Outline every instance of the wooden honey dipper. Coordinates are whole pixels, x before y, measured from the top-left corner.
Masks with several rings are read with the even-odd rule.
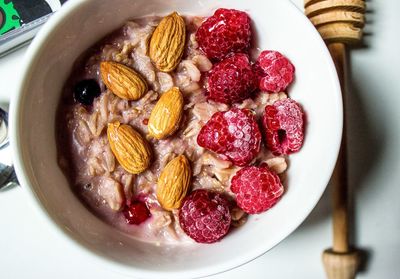
[[[345,82],[347,61],[346,54],[347,45],[358,44],[361,40],[365,19],[364,15],[366,7],[364,0],[305,0],[305,12],[307,16],[317,29],[327,44],[330,52],[335,64],[341,86],[344,110],[346,112],[345,97]],[[360,256],[358,252],[350,248],[349,243],[348,191],[347,182],[347,164],[346,133],[345,116],[344,118],[343,135],[341,147],[335,169],[332,177],[333,189],[332,195],[333,205],[333,247],[324,251],[322,257],[326,273],[329,279],[350,279],[355,278],[360,261]]]

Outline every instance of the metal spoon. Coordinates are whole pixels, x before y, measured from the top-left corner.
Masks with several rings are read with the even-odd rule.
[[[19,185],[15,172],[13,167],[0,163],[0,190],[4,190],[4,189]],[[2,109],[0,107],[0,150],[4,149],[9,146],[8,131],[8,113]]]

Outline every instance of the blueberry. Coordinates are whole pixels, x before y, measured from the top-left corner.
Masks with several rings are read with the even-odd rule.
[[[96,80],[92,79],[85,79],[87,80],[82,80],[77,83],[74,88],[74,96],[75,100],[82,104],[87,105],[91,105],[93,102],[94,98],[98,97],[101,93],[100,88]]]

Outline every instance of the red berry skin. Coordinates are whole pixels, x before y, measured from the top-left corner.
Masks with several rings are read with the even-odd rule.
[[[250,163],[260,151],[261,139],[261,133],[254,115],[250,110],[233,107],[229,110],[224,112],[216,112],[207,123],[203,126],[198,135],[197,142],[200,146],[216,153],[221,154],[237,166],[244,166]]]
[[[144,203],[140,201],[132,201],[132,202],[129,206],[124,209],[123,213],[128,224],[132,224],[136,225],[140,224],[145,221],[151,216],[150,212],[145,203]]]
[[[218,193],[202,189],[193,191],[190,195],[186,197],[179,212],[179,223],[184,232],[195,241],[201,243],[213,243],[219,240],[227,234],[229,230],[231,222],[231,217],[229,207],[229,202],[225,197]]]
[[[275,93],[285,91],[287,87],[291,84],[294,78],[295,67],[287,58],[280,53],[276,51],[272,51],[266,50],[261,53],[256,62],[253,66],[255,72],[258,79],[258,85],[260,90]]]
[[[229,132],[228,127],[229,124],[225,118],[225,112],[215,112],[212,116],[208,122],[203,126],[198,135],[197,140],[198,145],[219,154],[222,154],[227,151],[228,143],[234,142],[234,136]]]
[[[266,106],[263,118],[263,125],[265,137],[268,149],[275,155],[288,155],[299,151],[303,145],[304,137],[304,112],[297,102],[288,98],[276,102],[272,105]]]
[[[253,92],[257,87],[257,79],[254,73],[248,57],[246,54],[239,53],[231,55],[215,65],[207,75],[207,89],[208,99],[214,100],[214,101],[231,105],[231,104],[239,102],[251,97]]]
[[[222,59],[227,55],[231,53],[243,52],[247,52],[250,46],[251,36],[250,17],[244,12],[232,9],[225,9],[221,8],[216,10],[213,16],[206,19],[198,29],[196,33],[196,39],[200,47],[209,59],[214,61],[218,61]]]
[[[278,175],[273,172],[266,166],[251,166],[249,167],[245,167],[238,171],[232,179],[231,182],[231,191],[236,194],[236,201],[238,206],[244,211],[249,214],[258,214],[264,212],[274,206],[279,200],[283,194],[284,190]]]

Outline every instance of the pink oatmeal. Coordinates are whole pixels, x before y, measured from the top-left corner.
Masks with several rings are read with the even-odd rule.
[[[158,177],[168,162],[179,155],[184,154],[191,164],[192,176],[190,191],[204,189],[222,193],[235,202],[235,195],[230,189],[230,180],[241,167],[235,166],[232,162],[217,154],[198,145],[197,137],[201,129],[217,111],[228,111],[229,105],[206,99],[206,74],[214,65],[199,48],[195,33],[205,19],[197,17],[185,17],[186,31],[186,44],[182,59],[174,71],[168,73],[157,70],[148,55],[148,41],[162,18],[156,17],[147,17],[133,21],[130,21],[95,45],[77,61],[65,86],[58,110],[57,129],[59,164],[69,179],[72,189],[82,201],[95,215],[118,229],[144,241],[158,243],[190,243],[194,242],[181,228],[179,220],[179,209],[167,210],[163,209],[157,199],[156,192]],[[119,164],[112,151],[107,136],[107,124],[115,121],[132,126],[150,143],[153,155],[150,167],[140,174],[130,174]],[[178,87],[183,94],[184,102],[184,112],[177,131],[165,139],[157,140],[148,136],[148,124],[151,112],[161,95],[173,87]],[[100,75],[100,65],[101,61],[114,61],[130,67],[143,76],[148,85],[148,91],[137,101],[121,99],[105,87]],[[288,97],[285,92],[275,93],[259,92],[234,106],[253,110],[257,122],[261,120],[266,106]],[[88,106],[75,101],[71,94],[76,83],[87,79],[94,79],[99,83],[101,95],[95,98],[92,105]],[[261,149],[251,164],[265,164],[283,179],[287,166],[287,155],[275,156],[261,143]],[[151,217],[139,225],[128,224],[125,215],[121,212],[135,201],[145,202]],[[233,227],[239,227],[246,223],[248,214],[243,211],[233,202],[230,212]]]

